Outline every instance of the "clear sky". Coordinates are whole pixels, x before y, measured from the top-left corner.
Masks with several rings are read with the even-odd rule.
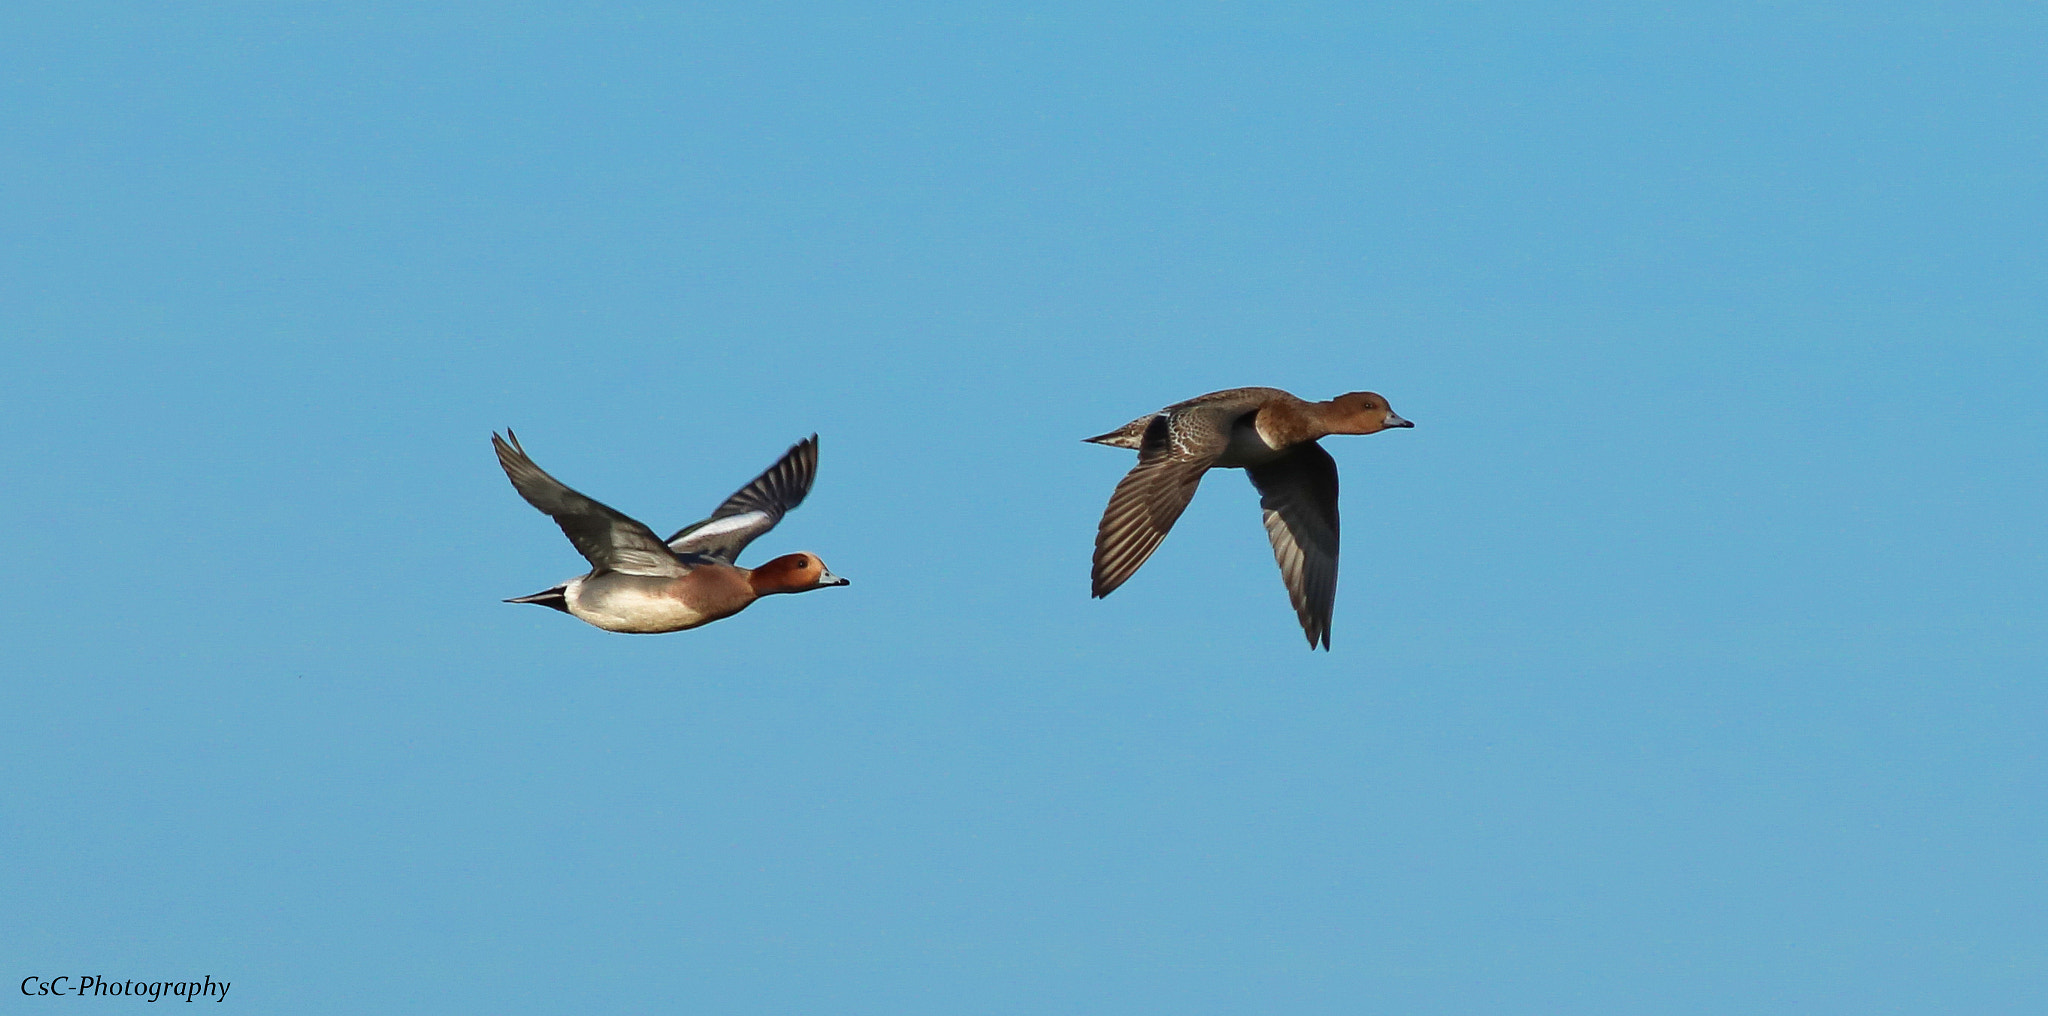
[[[0,38],[0,341],[5,738],[0,738],[0,1010],[78,1008],[17,993],[22,976],[229,980],[244,1012],[1164,1013],[2039,1013],[2047,1007],[2048,435],[2048,17],[2037,4],[745,4],[62,4],[13,11]],[[1159,555],[1107,601],[1086,595],[1093,525],[1131,455],[1079,441],[1182,397],[1239,385],[1384,393],[1415,430],[1326,440],[1342,471],[1346,538],[1331,653],[1305,649],[1240,472],[1214,474]],[[561,479],[665,531],[698,518],[802,436],[823,435],[815,493],[742,561],[813,550],[852,586],[771,600],[699,632],[632,638],[501,600],[580,574],[584,562],[505,482],[487,437],[507,425]]]

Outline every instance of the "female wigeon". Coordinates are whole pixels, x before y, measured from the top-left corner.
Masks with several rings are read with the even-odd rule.
[[[724,501],[709,518],[685,528],[663,542],[646,525],[571,489],[537,467],[508,428],[505,438],[491,435],[498,460],[517,491],[534,507],[553,517],[573,545],[593,565],[590,572],[541,592],[504,601],[547,605],[610,632],[663,633],[693,628],[739,613],[761,596],[847,585],[849,580],[833,575],[814,554],[799,553],[780,556],[754,569],[736,567],[733,560],[750,542],[771,529],[807,496],[817,471],[817,435],[793,446],[778,462]]]
[[[1316,439],[1333,434],[1367,434],[1414,425],[1394,413],[1385,399],[1372,392],[1355,392],[1314,404],[1275,388],[1250,387],[1214,392],[1176,404],[1086,441],[1139,451],[1139,462],[1116,487],[1098,528],[1093,561],[1093,597],[1105,597],[1126,581],[1151,555],[1190,502],[1206,470],[1219,467],[1244,468],[1260,493],[1266,528],[1282,577],[1312,650],[1319,643],[1327,651],[1338,566],[1338,468]]]

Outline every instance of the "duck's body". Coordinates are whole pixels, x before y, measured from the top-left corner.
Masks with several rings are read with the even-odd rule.
[[[1317,439],[1332,434],[1366,434],[1414,425],[1394,414],[1384,397],[1359,391],[1314,404],[1275,388],[1251,387],[1214,392],[1178,403],[1086,441],[1139,451],[1139,462],[1116,487],[1098,529],[1092,577],[1093,596],[1105,597],[1127,580],[1150,556],[1189,503],[1204,474],[1211,468],[1244,468],[1260,493],[1266,528],[1285,584],[1310,644],[1327,649],[1336,580],[1339,539],[1337,470]]]
[[[1351,433],[1326,429],[1333,424],[1329,411],[1319,409],[1337,403],[1310,403],[1276,388],[1248,387],[1209,393],[1165,408],[1103,435],[1085,441],[1140,451],[1145,432],[1155,419],[1165,418],[1169,436],[1190,449],[1208,449],[1223,441],[1210,468],[1242,468],[1265,464],[1285,455],[1292,447],[1334,433]],[[1393,426],[1413,426],[1388,412]]]
[[[499,460],[516,489],[530,503],[553,518],[593,567],[590,572],[535,594],[506,601],[550,606],[607,631],[650,634],[690,629],[736,614],[765,594],[801,592],[849,582],[830,573],[815,555],[798,553],[776,558],[753,570],[732,564],[740,551],[804,499],[815,477],[817,435],[791,448],[780,461],[728,499],[708,519],[681,530],[664,543],[644,525],[563,485],[534,464],[508,429],[507,439],[492,438]]]
[[[553,606],[599,628],[614,632],[650,634],[687,630],[738,613],[762,595],[751,584],[752,570],[706,561],[678,577],[630,575],[616,572],[579,576],[547,591],[506,601]]]

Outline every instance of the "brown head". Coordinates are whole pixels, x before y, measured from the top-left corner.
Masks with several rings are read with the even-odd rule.
[[[1339,396],[1323,404],[1331,408],[1327,412],[1326,421],[1331,427],[1331,434],[1369,434],[1392,428],[1412,428],[1414,424],[1394,413],[1389,404],[1382,396],[1372,392],[1354,392]]]
[[[749,581],[757,595],[803,592],[823,587],[850,585],[849,580],[833,575],[815,554],[795,553],[775,558],[752,570]]]

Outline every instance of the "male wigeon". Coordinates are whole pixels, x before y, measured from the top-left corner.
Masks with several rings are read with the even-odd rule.
[[[1366,434],[1414,425],[1394,413],[1383,396],[1357,391],[1323,402],[1307,402],[1277,388],[1247,387],[1209,393],[1168,407],[1105,434],[1083,440],[1139,451],[1139,462],[1115,488],[1099,526],[1093,560],[1093,597],[1105,597],[1126,581],[1151,555],[1190,502],[1206,470],[1217,467],[1244,468],[1260,493],[1265,524],[1277,563],[1310,646],[1328,648],[1339,552],[1337,464],[1316,440],[1330,434]]]
[[[663,542],[645,525],[566,486],[538,467],[508,428],[505,438],[491,435],[498,460],[518,493],[537,509],[553,518],[573,545],[593,565],[590,572],[541,592],[504,602],[547,605],[610,632],[663,633],[693,628],[739,613],[761,596],[848,585],[850,581],[832,574],[815,554],[799,553],[780,556],[754,569],[736,567],[735,558],[749,543],[772,528],[807,496],[817,471],[817,435],[792,446],[779,461],[727,499],[707,519],[684,528]]]

